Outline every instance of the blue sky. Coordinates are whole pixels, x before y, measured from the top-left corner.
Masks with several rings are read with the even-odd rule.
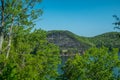
[[[115,27],[111,24],[116,20],[111,16],[115,14],[119,16],[120,16],[120,0],[43,0],[41,4],[41,6],[44,12],[43,15],[40,20],[36,23],[36,27],[39,28],[49,31],[47,30],[68,30],[78,35],[83,36],[89,36],[87,37],[98,35],[107,32],[116,31],[112,28]]]

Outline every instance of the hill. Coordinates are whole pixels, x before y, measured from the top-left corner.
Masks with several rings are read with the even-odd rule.
[[[51,30],[53,31],[48,31],[47,34],[47,38],[50,43],[53,43],[57,45],[58,46],[59,46],[61,53],[70,53],[68,54],[73,53],[78,53],[83,54],[85,50],[89,49],[90,47],[94,47],[94,46],[98,47],[105,46],[111,48],[115,47],[120,48],[120,33],[116,32],[112,32],[106,33],[93,37],[87,37],[79,36],[69,31],[65,30]]]
[[[105,34],[98,35],[94,37],[89,38],[89,41],[96,45],[97,47],[104,46],[111,48],[120,48],[120,32],[109,32],[107,33],[103,33]]]

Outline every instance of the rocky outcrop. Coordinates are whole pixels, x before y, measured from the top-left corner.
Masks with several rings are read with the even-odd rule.
[[[83,54],[85,50],[87,50],[91,45],[88,44],[84,42],[79,40],[77,37],[78,36],[74,34],[69,31],[57,31],[53,30],[55,31],[48,31],[47,38],[50,43],[53,43],[60,47],[61,53],[66,54],[74,54],[72,53],[76,54],[75,53]]]

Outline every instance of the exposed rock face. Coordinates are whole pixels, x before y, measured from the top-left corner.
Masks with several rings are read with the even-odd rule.
[[[93,37],[88,37],[90,38],[86,37],[83,37],[76,35],[69,31],[58,30],[54,30],[52,31],[48,31],[47,38],[50,43],[53,43],[60,47],[61,53],[70,54],[76,53],[83,54],[85,50],[86,50],[93,46],[98,47],[98,48],[104,46],[110,48],[119,48],[120,50],[120,32],[110,32],[106,33]]]
[[[48,31],[48,33],[47,37],[48,41],[55,44],[60,47],[61,53],[69,53],[67,54],[74,53],[75,54],[76,53],[80,53],[81,54],[87,49],[91,46],[90,45],[79,40],[75,37],[76,35],[68,31]]]
[[[107,47],[111,49],[112,48],[119,48],[120,50],[120,32],[110,32],[106,33],[93,37],[88,37],[90,38],[86,37],[83,37],[76,35],[69,31],[58,30],[54,30],[52,31],[48,31],[47,38],[50,43],[53,43],[60,47],[61,53],[69,55],[67,54],[71,54],[74,55],[76,53],[83,54],[85,50],[86,50],[93,46],[98,47],[98,48],[103,46]]]

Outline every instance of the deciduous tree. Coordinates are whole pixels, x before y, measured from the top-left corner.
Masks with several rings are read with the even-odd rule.
[[[5,49],[6,51],[6,58],[10,57],[9,56],[10,49],[11,47],[11,43],[13,31],[13,28],[14,26],[26,28],[34,25],[33,21],[34,21],[42,14],[42,10],[40,9],[39,5],[41,1],[42,0],[0,0],[0,53],[2,53]],[[3,48],[4,43],[3,45],[3,43],[7,40],[5,40],[5,37],[8,37],[7,42],[7,43],[6,47]]]
[[[104,48],[92,48],[85,52],[85,54],[80,56],[81,55],[77,55],[73,58],[75,59],[70,59],[68,60],[63,68],[64,73],[63,75],[63,79],[61,80],[112,80],[116,79],[114,80],[119,80],[120,76],[120,73],[115,74],[117,73],[115,71],[116,67],[118,72],[118,68],[120,68],[120,62],[118,54],[118,50],[116,49],[111,50],[113,51],[109,51],[108,48],[102,47]],[[116,75],[118,76],[115,76]]]
[[[59,63],[59,51],[58,47],[53,44],[49,43],[46,38],[46,31],[39,29],[33,30],[34,22],[36,20],[41,16],[42,12],[42,11],[39,6],[41,0],[0,0],[0,54],[0,80],[46,80],[55,79],[57,76],[57,67]]]

